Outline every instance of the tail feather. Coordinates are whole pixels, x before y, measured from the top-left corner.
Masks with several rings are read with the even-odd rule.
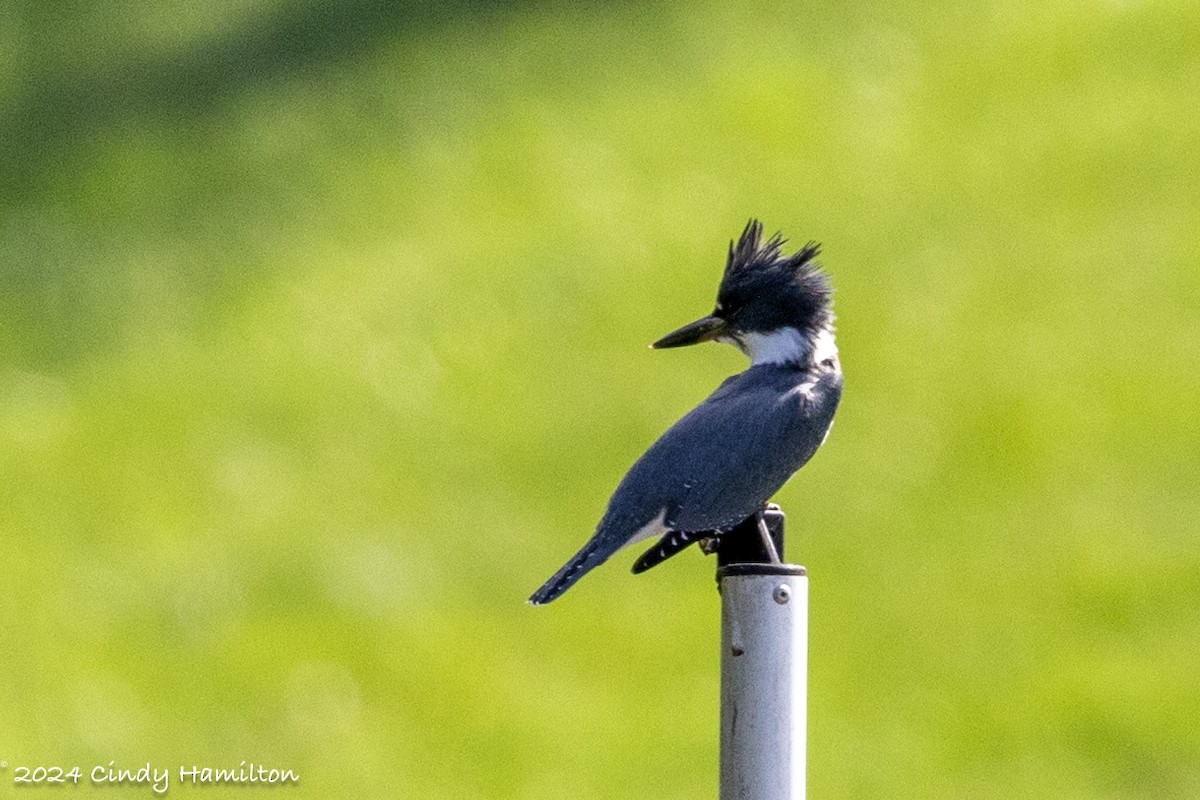
[[[528,599],[532,605],[543,605],[552,601],[562,594],[588,572],[601,564],[625,545],[656,535],[664,529],[663,522],[668,512],[664,509],[651,519],[639,524],[630,524],[630,517],[615,517],[606,515],[592,538],[540,588]]]
[[[594,537],[527,600],[531,605],[544,605],[556,599],[589,571],[605,561],[615,550],[602,549]]]
[[[631,571],[635,574],[640,574],[659,564],[682,551],[695,542],[700,541],[703,547],[705,540],[714,539],[716,534],[712,531],[691,532],[681,531],[668,531],[657,544],[648,549],[634,564]]]

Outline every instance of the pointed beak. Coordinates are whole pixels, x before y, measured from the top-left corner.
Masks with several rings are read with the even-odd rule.
[[[712,340],[720,336],[728,327],[725,320],[715,316],[707,316],[668,334],[651,345],[653,349],[661,349],[685,346]]]

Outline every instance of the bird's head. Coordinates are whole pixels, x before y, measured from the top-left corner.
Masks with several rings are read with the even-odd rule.
[[[820,246],[811,242],[789,257],[782,254],[783,239],[778,233],[763,242],[761,222],[751,219],[736,245],[731,241],[727,265],[712,313],[663,337],[651,346],[657,349],[684,346],[712,340],[733,344],[750,356],[753,363],[793,363],[837,367],[837,351],[833,339],[832,286],[815,260]]]

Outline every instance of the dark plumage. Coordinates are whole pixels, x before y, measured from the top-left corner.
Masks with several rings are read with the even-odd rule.
[[[751,219],[736,246],[731,242],[726,269],[718,292],[715,316],[727,319],[743,331],[762,332],[789,326],[814,335],[823,328],[830,328],[834,320],[832,309],[832,285],[815,260],[820,251],[820,245],[810,241],[792,256],[784,256],[781,251],[785,241],[779,233],[762,243],[762,224]]]
[[[811,243],[787,258],[781,254],[783,239],[777,234],[763,244],[761,223],[751,220],[736,245],[732,245],[713,314],[662,338],[656,347],[674,347],[712,339],[733,343],[752,358],[751,368],[725,380],[709,397],[670,428],[638,460],[620,482],[594,534],[587,544],[529,599],[534,605],[551,602],[588,571],[628,544],[661,534],[662,540],[635,563],[635,573],[651,567],[697,540],[719,535],[762,510],[769,498],[815,454],[827,435],[842,392],[842,376],[832,333],[831,286],[814,260],[819,248]]]

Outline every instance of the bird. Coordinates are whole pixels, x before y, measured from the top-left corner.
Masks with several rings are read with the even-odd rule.
[[[528,599],[532,605],[544,605],[559,597],[582,577],[626,546],[661,537],[632,567],[635,574],[646,570],[698,541],[707,552],[719,546],[720,536],[755,515],[770,558],[779,561],[762,520],[768,501],[816,453],[828,436],[843,391],[843,376],[835,338],[831,280],[818,263],[820,244],[810,242],[791,255],[784,255],[782,233],[763,239],[763,224],[753,217],[729,252],[713,312],[653,342],[652,349],[683,347],[708,341],[731,344],[750,358],[750,367],[724,380],[713,393],[666,431],[631,467],[613,494],[591,539]]]

